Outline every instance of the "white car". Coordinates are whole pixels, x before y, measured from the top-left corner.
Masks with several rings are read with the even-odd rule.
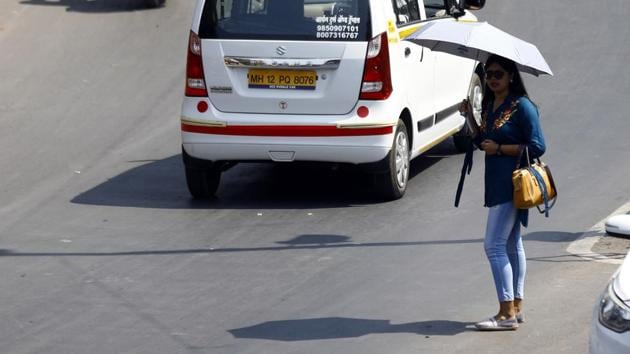
[[[625,354],[630,353],[630,252],[626,257],[622,265],[616,272],[607,286],[599,302],[595,307],[591,327],[589,346],[589,350],[591,354]]]
[[[405,193],[409,172],[409,161],[454,134],[456,147],[463,150],[466,140],[464,119],[458,112],[458,105],[465,97],[469,98],[478,117],[481,110],[482,86],[482,67],[475,61],[430,50],[403,39],[430,21],[477,20],[468,10],[483,8],[484,0],[197,0],[189,39],[185,95],[181,111],[182,152],[189,191],[195,198],[208,198],[215,194],[223,171],[239,162],[258,161],[290,162],[297,161],[316,161],[359,165],[374,176],[377,191],[386,199],[398,199]]]

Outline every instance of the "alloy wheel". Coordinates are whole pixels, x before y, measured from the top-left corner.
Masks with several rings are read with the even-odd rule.
[[[409,168],[409,157],[408,140],[407,136],[403,131],[398,131],[396,138],[396,142],[395,146],[396,154],[395,164],[396,170],[396,178],[398,186],[401,189],[405,187],[408,178]]]

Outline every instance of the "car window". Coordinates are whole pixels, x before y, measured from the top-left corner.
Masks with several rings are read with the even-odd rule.
[[[310,40],[368,41],[370,37],[369,28],[369,2],[362,0],[290,0],[207,0],[205,5],[201,20],[199,35],[203,38],[232,39]]]
[[[438,17],[443,17],[448,15],[447,6],[448,0],[424,0],[425,11],[427,18]]]
[[[418,0],[393,0],[394,7],[397,17],[397,24],[402,25],[420,20],[420,13],[418,4]]]

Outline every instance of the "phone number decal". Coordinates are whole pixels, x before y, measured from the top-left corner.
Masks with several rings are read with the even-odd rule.
[[[318,25],[317,27],[317,31],[320,32],[357,32],[359,31],[359,27],[357,26],[343,25]]]
[[[340,32],[317,32],[316,34],[316,38],[329,39],[354,39],[358,38],[358,33]]]
[[[359,25],[361,24],[361,18],[349,15],[338,14],[340,15],[326,16],[321,16],[316,18],[317,27],[316,38],[325,39],[357,39],[360,31]]]

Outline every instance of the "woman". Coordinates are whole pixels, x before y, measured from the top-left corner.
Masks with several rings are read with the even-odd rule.
[[[494,316],[475,324],[478,330],[513,330],[518,328],[518,323],[524,322],[522,317],[526,260],[520,230],[521,224],[526,227],[528,214],[526,210],[516,209],[513,204],[513,189],[511,177],[521,150],[527,147],[531,159],[541,156],[546,149],[537,108],[529,99],[521,77],[514,62],[499,56],[490,56],[486,62],[485,69],[486,84],[482,110],[482,123],[479,127],[470,114],[470,104],[465,100],[460,107],[460,111],[465,115],[473,131],[473,138],[476,145],[485,152],[485,206],[489,208],[484,246],[485,252],[490,264],[499,302],[499,312]]]

